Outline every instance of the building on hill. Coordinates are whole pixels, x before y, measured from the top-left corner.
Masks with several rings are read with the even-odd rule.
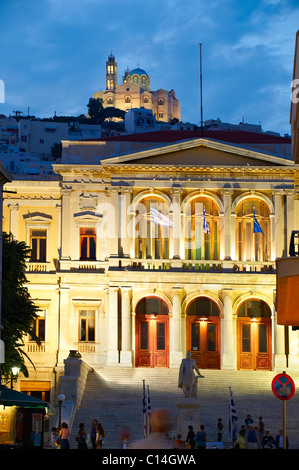
[[[176,117],[180,122],[180,104],[177,98],[174,90],[167,91],[163,89],[152,91],[150,85],[150,77],[144,70],[138,67],[131,71],[127,69],[124,74],[122,83],[118,85],[117,70],[117,64],[114,55],[110,54],[106,63],[106,87],[104,91],[99,91],[93,94],[93,98],[98,98],[102,99],[104,108],[111,106],[126,111],[132,108],[144,108],[151,111],[155,116],[157,121],[168,122]]]
[[[275,259],[287,253],[292,230],[299,230],[298,192],[294,183],[298,170],[292,159],[269,151],[290,144],[290,139],[259,135],[262,141],[252,134],[251,148],[241,143],[245,137],[235,132],[222,133],[222,139],[217,140],[218,133],[195,136],[193,131],[177,133],[171,131],[166,134],[153,136],[153,142],[145,142],[140,133],[135,135],[135,148],[133,137],[123,136],[111,140],[63,141],[62,159],[54,165],[57,179],[15,179],[5,185],[3,216],[3,229],[29,245],[32,251],[27,270],[29,292],[39,308],[39,316],[34,327],[41,340],[39,347],[29,335],[23,342],[35,368],[28,362],[29,378],[21,377],[17,385],[21,391],[47,390],[53,401],[58,377],[71,350],[77,350],[90,367],[115,364],[131,367],[153,367],[178,368],[181,360],[189,349],[201,369],[262,370],[298,370],[298,331],[287,330],[276,322],[275,299],[276,284]],[[259,148],[253,149],[254,145],[269,145],[268,150]],[[255,217],[262,232],[256,229]]]

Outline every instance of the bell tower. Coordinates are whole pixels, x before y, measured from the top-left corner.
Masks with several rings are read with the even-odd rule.
[[[117,86],[117,64],[115,60],[115,58],[112,53],[111,53],[108,58],[107,62],[106,63],[106,90],[114,90]]]

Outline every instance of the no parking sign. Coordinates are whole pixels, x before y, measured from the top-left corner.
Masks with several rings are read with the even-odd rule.
[[[275,376],[272,381],[272,390],[275,396],[281,400],[288,400],[293,397],[293,396],[295,392],[295,385],[293,379],[288,375],[284,373],[282,373]]]

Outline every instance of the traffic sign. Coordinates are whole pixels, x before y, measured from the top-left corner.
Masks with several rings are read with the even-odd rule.
[[[294,395],[295,391],[295,385],[293,379],[288,375],[284,373],[282,373],[275,376],[272,381],[272,390],[275,396],[281,400],[289,400]]]

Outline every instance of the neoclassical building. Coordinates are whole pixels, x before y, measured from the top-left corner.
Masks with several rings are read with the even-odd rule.
[[[114,56],[110,54],[106,63],[106,89],[103,91],[99,91],[93,94],[93,98],[102,98],[104,107],[112,106],[127,112],[132,108],[144,108],[152,111],[158,121],[168,122],[172,119],[177,118],[180,122],[180,103],[177,98],[174,90],[167,91],[163,89],[152,91],[150,87],[150,77],[144,70],[138,67],[131,71],[127,69],[124,74],[122,83],[118,85],[117,76],[117,64]]]
[[[39,307],[39,316],[34,327],[42,342],[38,347],[29,335],[25,340],[26,351],[35,365],[35,371],[29,363],[30,377],[21,381],[21,391],[40,387],[47,395],[70,350],[77,350],[92,368],[114,363],[128,367],[153,367],[178,368],[181,360],[189,349],[201,369],[260,370],[299,370],[298,331],[277,324],[275,306],[276,281],[275,258],[287,255],[292,230],[299,230],[299,198],[296,183],[297,167],[291,159],[240,145],[199,137],[115,155],[106,141],[64,141],[62,161],[54,166],[56,177],[45,180],[14,180],[5,186],[10,192],[4,193],[3,229],[31,246],[31,258],[27,264],[28,285],[31,296]]]

